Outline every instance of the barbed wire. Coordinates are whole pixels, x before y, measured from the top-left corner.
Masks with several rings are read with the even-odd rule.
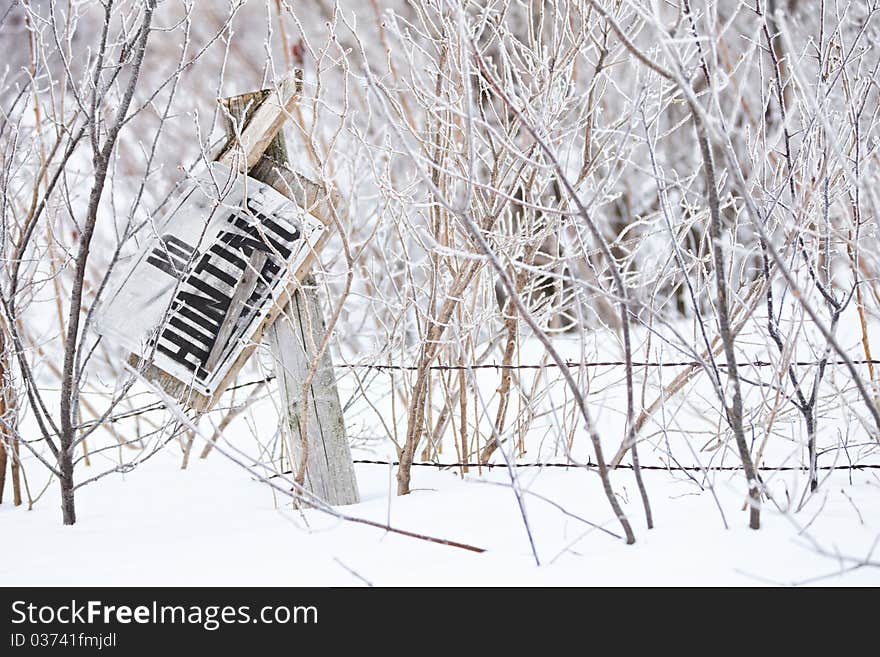
[[[545,364],[475,364],[469,365],[465,364],[452,365],[442,364],[430,365],[425,369],[447,371],[490,369],[501,370],[533,370],[555,368],[559,367],[558,363],[549,362]],[[339,368],[384,370],[395,371],[418,371],[422,367],[417,365],[406,365],[363,363],[345,363],[334,365]],[[699,367],[705,363],[697,360],[688,361],[632,361],[632,367]],[[593,367],[626,366],[626,361],[614,360],[585,362],[575,361],[567,361],[565,365],[572,368],[581,367]],[[771,361],[761,360],[747,361],[736,362],[737,368],[757,367],[761,368],[779,365]],[[880,365],[880,360],[872,359],[850,359],[853,365]],[[812,366],[819,365],[821,361],[793,361],[790,365],[799,366]],[[846,361],[839,359],[826,361],[826,365],[845,365]],[[717,363],[718,368],[727,368],[727,362]]]
[[[429,370],[462,370],[491,369],[502,370],[509,369],[532,370],[559,367],[554,363],[541,364],[514,365],[494,364],[452,365],[439,364],[428,366]],[[110,416],[103,421],[110,424],[149,412],[167,410],[167,404],[161,400]],[[349,369],[370,369],[382,371],[416,371],[420,366],[406,365],[364,363],[343,363],[334,366]],[[703,364],[699,361],[633,361],[633,367],[670,367],[699,366]],[[596,361],[580,362],[570,361],[565,364],[570,367],[593,367],[626,366],[626,361]],[[263,378],[234,385],[227,388],[226,393],[271,382],[277,377],[273,374]],[[763,368],[777,365],[769,360],[737,361],[738,368],[753,367]],[[857,359],[850,361],[856,365],[880,365],[880,359]],[[820,361],[794,361],[792,365],[801,366],[818,365]],[[842,365],[846,362],[840,359],[827,361],[827,365]],[[95,425],[95,420],[81,424],[80,428],[88,428]],[[727,363],[717,363],[718,368],[725,368]]]
[[[499,463],[441,462],[415,462],[410,465],[414,467],[433,467],[438,469],[461,468],[477,469],[486,468],[557,468],[580,469],[593,469],[599,467],[589,461],[585,464],[551,462]],[[640,465],[640,470],[673,471],[700,472],[709,471],[741,471],[743,466],[676,466],[654,465]],[[880,464],[854,464],[845,466],[818,466],[817,470],[863,470],[880,469]],[[353,459],[354,464],[398,466],[400,461],[364,459]],[[759,470],[770,471],[789,471],[806,470],[806,466],[756,466]],[[632,470],[634,466],[630,464],[619,464],[613,469]],[[284,472],[280,474],[290,474],[290,472]]]

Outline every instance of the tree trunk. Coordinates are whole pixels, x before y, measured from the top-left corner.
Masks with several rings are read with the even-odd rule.
[[[5,441],[4,432],[0,428],[0,504],[2,504],[5,485],[7,465],[7,451]],[[0,408],[2,408],[2,402],[0,402]]]
[[[8,463],[12,480],[13,498],[13,504],[18,507],[22,503],[20,479],[20,468],[18,459],[19,445],[16,434],[15,405],[15,398],[11,390],[12,383],[7,350],[5,327],[0,321],[0,504],[4,496]]]
[[[716,286],[717,301],[716,310],[719,327],[719,334],[722,342],[727,363],[727,387],[732,388],[731,403],[728,404],[726,388],[721,390],[722,397],[721,402],[726,409],[728,421],[734,435],[748,486],[749,502],[749,527],[756,530],[760,528],[760,515],[761,501],[758,477],[744,433],[743,422],[743,404],[735,350],[735,334],[731,328],[724,256],[722,249],[722,219],[720,213],[720,204],[717,191],[714,164],[705,128],[698,114],[692,111],[704,168],[707,198],[710,213],[709,228]]]
[[[7,438],[11,437],[8,431],[5,423],[7,410],[6,399],[6,386],[5,347],[5,336],[2,325],[0,323],[0,505],[2,503],[5,486],[7,465]],[[11,449],[11,441],[9,445]]]
[[[817,467],[816,434],[815,409],[811,409],[806,419],[808,438],[809,469],[810,487],[810,491],[814,491],[818,488]]]
[[[76,519],[74,496],[73,463],[72,450],[63,445],[59,457],[59,464],[61,473],[60,482],[62,502],[63,525],[75,525]],[[69,445],[72,441],[63,441]]]
[[[14,506],[19,506],[22,504],[21,483],[20,473],[21,469],[19,457],[19,442],[17,437],[13,436],[11,444],[11,460],[10,472],[12,480],[13,498],[13,502]]]

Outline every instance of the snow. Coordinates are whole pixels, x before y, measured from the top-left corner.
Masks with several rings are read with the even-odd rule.
[[[779,584],[880,586],[880,566],[856,566],[871,554],[880,534],[880,469],[848,470],[849,464],[877,465],[876,445],[857,419],[858,405],[830,403],[820,422],[823,467],[821,489],[794,513],[807,482],[803,470],[763,471],[764,482],[777,505],[764,501],[760,531],[749,530],[743,506],[746,488],[738,463],[728,436],[719,441],[717,408],[705,383],[696,379],[654,415],[642,434],[641,463],[655,467],[673,463],[710,468],[710,473],[652,470],[644,472],[656,528],[648,530],[631,469],[614,470],[611,481],[637,536],[632,547],[583,521],[620,533],[595,472],[577,468],[516,468],[524,502],[528,531],[505,467],[468,473],[422,466],[413,469],[413,493],[396,497],[396,469],[383,465],[356,465],[362,503],[339,509],[348,515],[483,548],[483,554],[433,543],[342,520],[316,509],[295,510],[286,498],[215,449],[206,460],[197,458],[203,444],[197,440],[187,470],[181,470],[181,447],[175,440],[126,474],[112,474],[77,490],[77,525],[62,527],[57,483],[53,481],[31,511],[0,504],[0,536],[15,545],[15,555],[0,561],[0,585],[104,585],[115,586],[268,585],[356,586],[365,585],[676,585],[723,586]],[[387,373],[370,379],[371,405],[357,397],[357,385],[342,367],[339,384],[355,458],[385,460],[395,453],[376,416],[392,414]],[[520,462],[562,462],[562,430],[554,402],[568,398],[556,372],[550,371],[535,403],[541,415],[532,423]],[[593,368],[585,389],[608,458],[622,440],[623,410],[620,368]],[[256,455],[277,452],[278,419],[269,392],[227,428],[219,449]],[[806,457],[800,419],[792,410],[779,411],[764,456],[763,465],[803,466]],[[76,481],[84,481],[138,453],[116,448],[93,454],[91,466],[77,465]],[[36,496],[45,484],[45,472],[28,453],[23,454],[31,491]],[[593,452],[580,424],[571,438],[573,457],[585,462]],[[488,397],[497,385],[497,372],[482,369],[474,377]],[[646,398],[649,403],[675,372],[661,372],[666,379],[651,380]],[[540,353],[531,342],[523,344],[524,362],[539,362]],[[577,358],[577,341],[556,340],[566,357]],[[764,428],[756,421],[749,436],[754,447],[762,440]],[[126,436],[134,432],[133,418],[113,425]],[[134,399],[135,406],[149,405],[156,397],[142,391]],[[212,413],[200,427],[205,436],[220,416]],[[100,431],[89,440],[92,449],[111,438]],[[405,409],[397,405],[397,432],[405,429]],[[760,398],[749,388],[746,407],[759,408]],[[440,460],[455,461],[455,450],[447,443]],[[147,414],[156,427],[174,418]],[[614,357],[610,348],[585,357]],[[247,371],[244,380],[262,378],[259,372]],[[528,534],[532,536],[540,565],[536,565]],[[494,416],[494,399],[488,399],[488,417]],[[521,373],[526,388],[534,373]],[[490,431],[482,425],[482,445]]]
[[[77,525],[61,526],[57,487],[53,484],[32,511],[0,505],[2,535],[16,550],[0,563],[0,582],[4,585],[273,585],[357,586],[364,585],[689,585],[704,586],[808,583],[875,586],[880,584],[880,567],[866,567],[839,574],[853,563],[818,554],[811,539],[828,551],[863,559],[880,533],[880,479],[871,471],[835,471],[801,513],[791,516],[766,505],[760,532],[749,531],[741,508],[743,487],[739,473],[717,472],[713,483],[730,527],[726,531],[713,497],[688,478],[658,471],[644,472],[654,510],[656,529],[647,531],[631,472],[615,471],[613,481],[636,531],[637,543],[631,547],[569,516],[532,493],[551,499],[567,511],[619,533],[594,473],[574,468],[519,469],[528,521],[542,565],[536,565],[507,474],[502,468],[461,479],[457,473],[417,467],[412,495],[393,496],[393,472],[381,465],[359,465],[357,471],[363,502],[343,509],[347,514],[485,548],[482,554],[431,543],[340,520],[313,509],[300,512],[289,507],[240,467],[216,452],[181,471],[179,450],[168,448],[126,475],[108,477],[79,491]],[[800,491],[802,473],[777,473],[776,481]],[[797,531],[815,517],[805,535]]]

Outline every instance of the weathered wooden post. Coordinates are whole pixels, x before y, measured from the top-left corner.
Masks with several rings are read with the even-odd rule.
[[[305,406],[302,387],[314,359],[314,347],[323,339],[326,329],[313,275],[307,273],[288,295],[289,301],[280,315],[268,329],[265,338],[273,355],[284,414],[286,436],[294,472],[306,453],[304,487],[333,505],[353,504],[360,500],[331,356],[327,349],[319,360]],[[260,159],[249,171],[250,177],[267,184],[330,224],[330,219],[319,207],[325,205],[324,193],[319,186],[290,169],[283,132],[279,131]],[[235,124],[241,129],[246,128],[250,116],[272,94],[270,89],[223,99],[224,104],[229,114],[228,130],[231,138],[235,137]],[[301,433],[302,413],[306,414],[306,436]]]
[[[284,426],[294,471],[306,454],[304,486],[330,505],[356,504],[359,496],[330,354],[326,350],[319,361],[305,406],[302,397],[304,381],[314,359],[314,344],[324,337],[325,327],[310,267],[332,230],[325,190],[290,168],[281,127],[298,99],[302,80],[290,73],[277,89],[257,91],[225,100],[230,138],[210,168],[188,187],[178,205],[137,257],[111,296],[98,328],[104,335],[114,336],[131,350],[129,362],[172,397],[198,412],[212,407],[265,336],[273,353],[284,416]],[[305,435],[299,435],[305,413]]]

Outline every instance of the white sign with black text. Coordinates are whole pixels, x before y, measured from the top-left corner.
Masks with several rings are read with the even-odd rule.
[[[326,227],[317,219],[266,184],[234,172],[224,164],[212,163],[208,172],[193,179],[172,212],[128,266],[120,265],[126,272],[109,295],[98,320],[98,332],[203,394],[210,396],[227,375],[298,267],[305,261]]]

